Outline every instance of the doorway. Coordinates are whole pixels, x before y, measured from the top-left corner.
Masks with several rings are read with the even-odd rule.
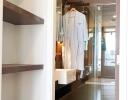
[[[86,51],[85,52],[85,57],[84,61],[85,65],[85,68],[88,69],[85,73],[88,77],[85,81],[83,81],[83,84],[77,83],[78,81],[73,83],[69,84],[67,89],[72,89],[68,93],[62,96],[59,100],[80,100],[84,99],[93,100],[115,100],[115,90],[116,86],[115,83],[115,79],[116,53],[116,35],[117,37],[116,28],[116,18],[117,20],[116,11],[116,0],[105,0],[107,1],[102,0],[96,1],[98,0],[86,0],[88,1],[83,4],[87,3],[91,4],[90,5],[86,7],[76,7],[78,8],[77,10],[82,12],[86,12],[84,11],[87,10],[87,15],[88,31],[89,29],[88,36],[88,47]],[[76,0],[68,0],[70,2],[76,2]],[[78,82],[82,82],[82,80],[80,78]],[[62,60],[61,63],[61,68],[63,68],[62,64]],[[76,5],[80,5],[79,3]],[[65,11],[62,12],[62,13],[63,14]],[[57,50],[62,50],[62,47],[61,49]],[[76,87],[76,89],[74,88],[72,87]],[[88,9],[88,10],[86,9],[87,7]],[[63,44],[64,43],[60,44],[63,45]],[[65,85],[62,86],[65,87]],[[68,7],[70,6],[65,6]]]

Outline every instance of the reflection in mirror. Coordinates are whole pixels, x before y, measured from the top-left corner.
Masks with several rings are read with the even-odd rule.
[[[80,77],[81,73],[81,71],[77,70],[76,75],[76,80],[70,84],[60,85],[65,87],[65,89],[71,88],[69,89],[71,90],[67,90],[66,96],[65,94],[60,96],[60,98],[58,95],[59,100],[115,100],[115,67],[116,63],[115,59],[116,45],[116,5],[115,0],[82,0],[84,4],[85,3],[90,4],[86,6],[77,6],[82,4],[82,2],[78,2],[80,0],[68,0],[69,2],[76,2],[79,4],[78,5],[74,5],[74,8],[79,12],[84,14],[87,20],[88,37],[88,41],[85,45],[86,47],[84,51],[84,66],[83,77]],[[57,33],[56,40],[57,38],[56,47],[56,68],[63,69],[64,69],[63,65],[62,56],[63,47],[66,47],[63,43],[62,20],[62,16],[68,12],[71,7],[70,3],[63,3],[66,5],[62,5],[62,4],[61,0],[58,0],[57,1],[57,23],[56,25]],[[68,88],[64,86],[69,86]],[[67,1],[67,0],[62,0],[63,1]],[[70,74],[72,78],[72,76],[70,73],[69,76]]]
[[[61,36],[63,34],[62,31],[62,0],[57,0],[57,4],[56,13],[56,39],[58,42],[62,41]]]
[[[62,69],[63,68],[62,59],[62,54],[63,40],[63,34],[64,36],[62,28],[63,27],[62,22],[63,24],[62,20],[63,22],[62,8],[62,0],[57,0],[56,15],[56,50],[55,65],[56,69]]]

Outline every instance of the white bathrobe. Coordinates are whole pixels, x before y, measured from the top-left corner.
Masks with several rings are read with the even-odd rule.
[[[87,41],[88,39],[88,29],[86,20],[85,15],[77,11],[71,11],[73,12],[68,12],[64,15],[63,19],[63,23],[64,37],[64,45],[63,58],[63,62],[64,68],[69,69],[73,69],[84,70],[84,41]]]

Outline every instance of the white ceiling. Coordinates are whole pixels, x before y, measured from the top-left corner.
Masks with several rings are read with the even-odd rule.
[[[102,14],[103,26],[116,26],[116,18],[112,17],[116,15],[116,5],[104,5],[106,6],[102,6]]]

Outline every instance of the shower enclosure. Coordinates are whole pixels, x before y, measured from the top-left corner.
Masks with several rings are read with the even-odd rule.
[[[116,42],[115,38],[116,32],[115,33],[116,23],[115,25],[116,17],[116,5],[114,4],[110,4],[104,5],[98,4],[100,5],[96,5],[94,9],[95,15],[95,30],[94,39],[94,43],[93,48],[94,46],[94,52],[93,67],[94,77],[99,78],[97,77],[106,78],[115,78],[115,51],[116,45],[115,47]]]

